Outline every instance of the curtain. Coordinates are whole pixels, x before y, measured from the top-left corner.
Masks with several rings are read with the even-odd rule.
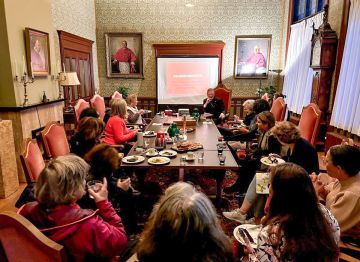
[[[291,32],[287,55],[287,59],[284,71],[285,76],[284,81],[283,93],[286,95],[287,108],[291,111],[296,113],[301,114],[302,108],[310,103],[313,73],[313,71],[310,67],[311,47],[311,40],[313,32],[313,23],[316,29],[322,24],[323,12],[313,17],[291,26]]]
[[[360,0],[352,0],[351,2],[348,25],[347,33],[339,78],[332,114],[330,125],[343,129],[359,136],[360,136],[360,59]]]

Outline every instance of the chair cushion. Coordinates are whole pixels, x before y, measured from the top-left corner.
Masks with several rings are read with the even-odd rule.
[[[65,131],[63,126],[59,125],[53,124],[46,134],[45,135],[46,142],[52,158],[55,158],[59,156],[65,155],[70,153],[70,151]]]

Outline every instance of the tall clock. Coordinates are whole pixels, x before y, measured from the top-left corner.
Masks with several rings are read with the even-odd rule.
[[[311,97],[311,102],[316,103],[322,112],[322,119],[320,123],[320,128],[318,140],[320,144],[324,142],[327,126],[330,120],[330,115],[328,112],[330,97],[332,77],[335,66],[337,47],[337,38],[336,33],[331,27],[327,20],[328,8],[328,3],[324,7],[324,16],[322,25],[318,29],[314,29],[312,37],[312,45],[310,66],[313,70],[313,79]]]
[[[314,69],[311,102],[316,103],[324,114],[327,112],[329,104],[332,76],[335,66],[336,55],[337,47],[337,39],[336,32],[332,30],[330,25],[327,20],[328,9],[328,5],[324,5],[324,14],[323,23],[318,29],[314,29],[314,32],[312,36],[312,46],[310,66]]]

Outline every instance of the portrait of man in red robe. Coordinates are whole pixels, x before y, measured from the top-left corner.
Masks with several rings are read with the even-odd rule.
[[[112,64],[117,65],[118,70],[121,74],[125,74],[136,73],[135,63],[137,59],[137,57],[131,49],[127,47],[127,41],[123,40],[121,44],[121,48],[118,49],[113,58]]]

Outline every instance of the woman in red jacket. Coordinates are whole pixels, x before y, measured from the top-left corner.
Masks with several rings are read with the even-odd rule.
[[[31,202],[23,206],[18,212],[28,219],[46,235],[66,248],[69,261],[110,261],[122,252],[127,246],[127,237],[121,219],[117,214],[108,200],[107,182],[105,178],[99,191],[88,190],[90,194],[94,199],[98,209],[95,211],[80,208],[76,203],[85,193],[85,178],[88,172],[89,168],[88,164],[78,156],[72,155],[66,155],[50,161],[41,173],[37,181],[35,188],[35,196],[38,202]]]
[[[105,128],[105,137],[103,141],[104,143],[112,145],[123,144],[133,138],[137,135],[137,129],[133,130],[129,130],[126,126],[125,122],[127,111],[127,105],[125,100],[121,99],[115,99],[111,101],[111,116],[108,121]]]

